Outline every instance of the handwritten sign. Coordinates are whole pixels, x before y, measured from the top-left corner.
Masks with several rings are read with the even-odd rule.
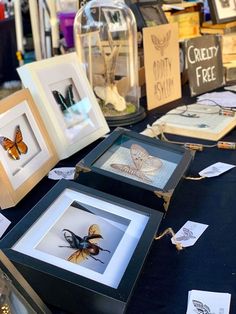
[[[180,65],[179,50],[178,26],[176,22],[172,24],[167,24],[144,28],[143,31],[144,56],[146,83],[147,101],[147,106],[149,110],[170,102],[181,97]]]
[[[193,38],[185,41],[185,52],[188,74],[190,89],[192,97],[193,96],[203,93],[207,91],[212,90],[224,85],[225,81],[223,71],[222,56],[221,51],[220,40],[219,36],[215,35],[204,35],[204,36]]]

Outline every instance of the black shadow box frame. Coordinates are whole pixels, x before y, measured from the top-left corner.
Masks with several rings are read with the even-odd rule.
[[[165,13],[162,8],[162,4],[157,2],[158,1],[147,1],[149,2],[144,2],[134,3],[130,5],[130,7],[134,14],[136,19],[138,30],[140,31],[145,27],[155,26],[157,25],[168,24],[168,20],[166,17]],[[154,18],[150,16],[150,20],[147,19],[148,13],[146,12],[145,14],[145,10],[147,11],[148,9],[152,9],[154,14],[155,14],[155,20]]]
[[[123,128],[117,128],[76,165],[75,179],[80,183],[114,195],[142,205],[156,209],[163,212],[167,211],[172,196],[179,182],[186,172],[193,158],[191,151],[179,146],[161,141]],[[162,165],[160,169],[154,170],[154,181],[151,183],[153,177],[145,173],[146,161],[141,161],[142,164],[140,168],[135,163],[132,155],[132,152],[130,148],[132,144],[138,145],[138,150],[140,147],[145,149],[144,153],[139,151],[133,153],[134,154],[148,159],[153,157],[161,160]],[[122,171],[112,168],[115,153],[119,152],[122,149],[129,159],[124,163],[124,155],[121,163],[126,169],[131,168],[130,172],[135,172],[139,175],[145,174],[146,181],[134,175],[127,175],[127,169]],[[135,170],[141,170],[141,174],[138,172]]]
[[[131,296],[135,284],[161,221],[163,214],[157,211],[115,197],[67,180],[60,180],[44,197],[1,241],[1,247],[5,255],[11,260],[26,279],[44,301],[58,308],[74,313],[123,313]],[[104,238],[96,240],[103,249],[93,256],[83,251],[83,260],[76,264],[68,260],[68,255],[80,254],[79,249],[73,249],[69,247],[64,233],[66,228],[72,230],[82,237],[90,233],[90,224],[101,227],[99,234]]]

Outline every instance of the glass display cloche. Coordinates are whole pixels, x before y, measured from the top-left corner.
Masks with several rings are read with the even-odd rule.
[[[74,35],[76,51],[83,66],[86,71],[87,76],[106,119],[110,126],[128,125],[139,121],[145,117],[145,111],[139,104],[139,97],[140,91],[138,83],[137,31],[136,21],[132,12],[128,6],[121,0],[93,0],[88,2],[80,9],[76,15],[74,23]]]

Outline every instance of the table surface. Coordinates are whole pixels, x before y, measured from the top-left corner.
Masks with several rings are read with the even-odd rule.
[[[194,246],[178,251],[167,236],[158,241],[154,241],[127,308],[127,314],[147,313],[170,314],[186,314],[188,292],[193,289],[209,291],[230,293],[232,298],[230,313],[236,313],[236,230],[235,226],[236,216],[235,200],[236,168],[233,169],[218,177],[212,178],[207,178],[198,181],[182,180],[170,203],[168,211],[159,228],[160,233],[170,226],[176,232],[189,220],[209,225],[209,226]],[[8,231],[31,209],[56,182],[45,177],[32,189],[30,193],[13,208],[4,210],[3,214],[12,222]],[[207,148],[201,152],[197,152],[190,168],[190,176],[198,176],[199,171],[212,164],[219,161],[236,165],[236,151],[222,150],[215,148]],[[149,124],[153,123],[158,117],[178,104],[191,103],[195,100],[192,99],[187,95],[180,100],[153,110],[149,112],[146,119],[130,127],[132,130],[140,132]],[[58,163],[57,167],[73,166],[101,141],[99,140],[69,158]],[[223,138],[228,141],[236,141],[236,130],[233,130]],[[63,312],[57,309],[52,309],[53,313],[62,314]],[[176,137],[185,141],[186,138]],[[204,142],[196,139],[195,142]],[[170,137],[176,139],[175,135]]]

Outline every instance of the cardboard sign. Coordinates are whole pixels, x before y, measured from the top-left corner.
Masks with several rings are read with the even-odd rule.
[[[177,99],[181,97],[181,92],[180,69],[178,27],[177,23],[167,24],[151,27],[143,28],[144,56],[146,82],[147,104],[148,111],[152,109]]]
[[[204,36],[193,38],[185,41],[185,54],[188,73],[189,83],[191,94],[193,96],[212,90],[224,85],[225,81],[223,72],[222,55],[221,53],[220,38],[218,35],[204,35]]]

